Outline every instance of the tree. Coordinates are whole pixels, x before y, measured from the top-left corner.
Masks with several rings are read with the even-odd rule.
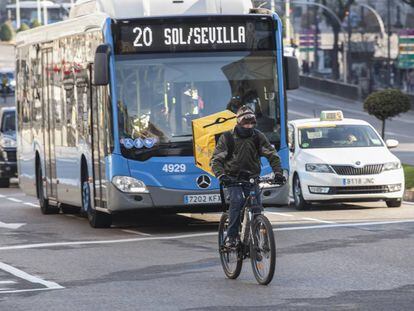
[[[6,22],[7,23],[3,23],[0,28],[0,40],[3,41],[10,41],[13,39],[14,33],[12,26],[11,27],[10,23]]]
[[[32,23],[31,27],[34,28],[38,27],[42,25],[36,18]]]
[[[397,89],[385,89],[387,90],[378,91],[373,93],[367,97],[364,103],[364,110],[368,112],[370,115],[374,115],[378,119],[382,121],[382,129],[381,134],[383,139],[385,136],[385,121],[390,118],[397,116],[401,113],[407,112],[411,108],[410,102],[410,98],[399,90]]]
[[[29,30],[30,28],[26,23],[22,23],[20,27],[17,31],[18,32]]]
[[[324,16],[327,22],[331,27],[333,31],[334,35],[334,41],[332,55],[332,63],[333,79],[339,79],[339,63],[338,59],[339,45],[339,34],[341,30],[341,25],[339,25],[337,20],[329,14],[326,10],[322,10]],[[349,11],[351,6],[355,3],[355,0],[332,0],[328,2],[327,0],[321,0],[323,4],[327,6],[332,9],[342,22],[344,21]]]

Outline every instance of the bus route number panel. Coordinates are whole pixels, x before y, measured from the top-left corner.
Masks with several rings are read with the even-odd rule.
[[[274,40],[275,38],[273,20],[269,17],[250,17],[229,16],[225,19],[222,15],[220,18],[205,18],[201,17],[188,19],[184,18],[176,19],[148,19],[120,21],[113,25],[113,31],[115,38],[115,44],[116,54],[151,53],[174,52],[205,51],[244,51],[275,50]]]

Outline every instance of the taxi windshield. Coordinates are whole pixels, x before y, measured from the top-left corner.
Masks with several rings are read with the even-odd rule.
[[[319,127],[312,127],[299,129],[299,137],[300,139],[299,144],[301,148],[305,149],[328,148],[345,148],[368,147],[379,147],[384,145],[377,133],[368,125],[331,125],[333,126]]]

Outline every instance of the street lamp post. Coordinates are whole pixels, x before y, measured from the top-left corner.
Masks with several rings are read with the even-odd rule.
[[[46,0],[43,0],[43,21],[44,23],[42,24],[47,25],[48,23],[48,19],[47,4]]]
[[[41,7],[41,0],[37,0],[37,19],[40,25],[41,23],[42,25]]]
[[[16,0],[16,27],[18,30],[21,26],[20,8],[20,0]]]
[[[391,32],[391,4],[390,0],[387,0],[387,83],[388,87],[391,87],[391,44],[390,40]]]

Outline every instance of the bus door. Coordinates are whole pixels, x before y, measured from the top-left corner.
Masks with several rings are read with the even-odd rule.
[[[107,139],[106,134],[107,126],[105,122],[106,115],[104,106],[107,100],[106,91],[104,87],[100,86],[93,86],[91,83],[90,88],[90,97],[91,129],[91,139],[90,139],[92,154],[92,164],[93,166],[92,171],[94,183],[94,203],[96,207],[107,208],[106,189],[106,174],[105,169],[106,141]],[[91,64],[89,69],[91,78],[93,75],[93,64]],[[88,80],[91,82],[92,78]]]
[[[56,166],[55,143],[55,108],[52,102],[53,100],[53,89],[52,85],[53,81],[53,58],[52,48],[46,48],[42,50],[42,86],[43,84],[42,93],[43,121],[42,121],[44,148],[45,173],[46,181],[46,194],[48,198],[57,199],[57,189]]]

